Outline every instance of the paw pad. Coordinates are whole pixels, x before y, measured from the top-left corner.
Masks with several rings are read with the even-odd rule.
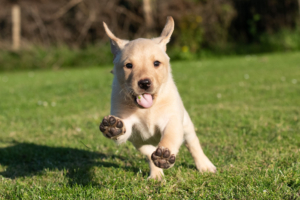
[[[153,162],[156,166],[160,168],[167,169],[171,167],[175,162],[175,156],[173,153],[172,156],[168,148],[160,147],[158,147],[155,152],[152,153],[151,158]]]
[[[104,135],[105,136],[111,139],[116,139],[121,135],[125,134],[126,131],[123,123],[122,120],[114,116],[106,116],[102,121],[99,127],[100,130]]]

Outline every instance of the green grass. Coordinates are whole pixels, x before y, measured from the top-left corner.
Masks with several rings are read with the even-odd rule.
[[[83,49],[76,48],[72,48],[65,46],[51,46],[53,47],[33,46],[25,47],[19,51],[10,51],[0,48],[0,71],[18,71],[23,70],[50,69],[54,69],[54,70],[66,68],[74,68],[107,64],[110,63],[113,58],[113,56],[111,52],[109,43],[98,43],[100,44],[90,45]]]
[[[272,54],[258,56],[245,56],[189,62],[178,62],[172,63],[174,77],[186,107],[195,125],[205,153],[218,168],[217,174],[202,174],[197,172],[191,156],[185,147],[181,148],[174,167],[165,171],[165,179],[161,182],[147,180],[149,169],[145,158],[129,143],[118,146],[101,135],[98,126],[102,118],[110,112],[110,88],[113,75],[109,73],[111,66],[55,71],[44,71],[5,73],[0,73],[0,199],[140,199],[300,199],[300,53]]]

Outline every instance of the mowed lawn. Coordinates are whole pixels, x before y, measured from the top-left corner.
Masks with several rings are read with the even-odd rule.
[[[0,73],[0,199],[160,199],[300,199],[300,53],[270,54],[258,56],[246,56],[195,61],[184,61],[172,63],[173,74],[184,103],[194,123],[204,151],[218,169],[217,174],[202,174],[197,171],[191,156],[183,145],[180,150],[174,167],[165,171],[165,177],[162,182],[147,180],[149,168],[145,158],[129,143],[118,146],[101,134],[98,126],[103,117],[109,114],[111,85],[113,76],[109,72],[113,66],[63,70],[57,71],[32,71],[8,73]]]

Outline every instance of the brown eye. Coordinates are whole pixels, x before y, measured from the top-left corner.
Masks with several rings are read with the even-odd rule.
[[[155,61],[154,64],[155,67],[157,67],[161,64],[160,63],[159,61]]]
[[[134,66],[130,63],[128,63],[124,66],[126,66],[126,68],[130,69]]]

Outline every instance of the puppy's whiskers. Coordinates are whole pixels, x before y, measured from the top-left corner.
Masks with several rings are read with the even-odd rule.
[[[131,103],[132,99],[132,97],[135,97],[136,95],[133,89],[129,84],[125,83],[126,84],[122,85],[122,88],[119,93],[122,94],[120,93],[124,94],[122,95],[126,103],[126,104],[131,105],[133,105],[133,103]]]

